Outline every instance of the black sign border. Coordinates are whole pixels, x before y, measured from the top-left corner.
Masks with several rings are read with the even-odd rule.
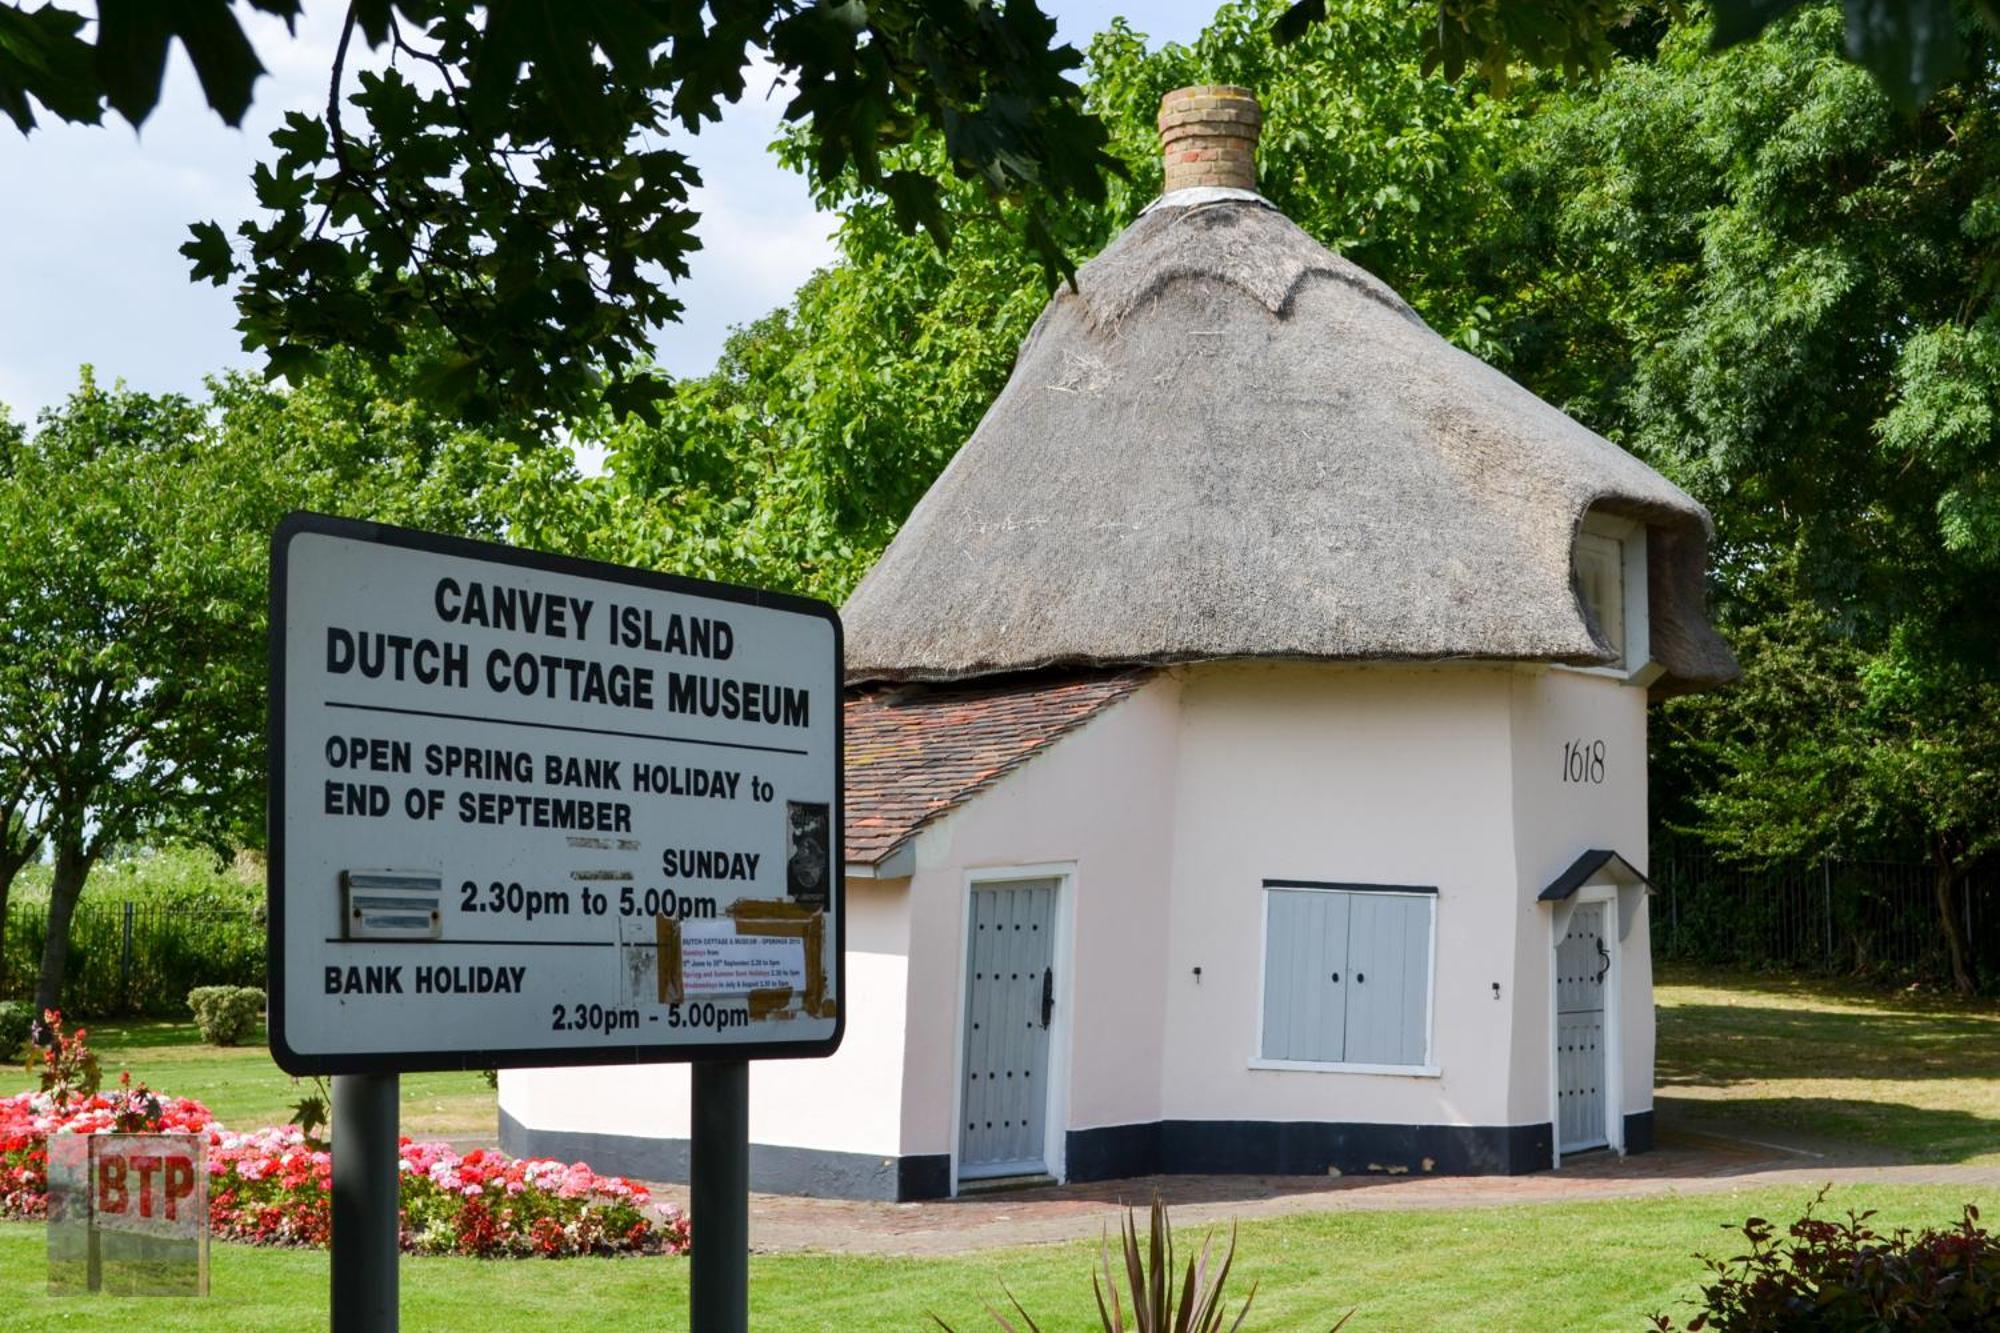
[[[837,710],[843,698],[844,630],[835,607],[816,599],[722,583],[307,511],[291,511],[277,524],[271,543],[267,644],[269,656],[267,831],[267,986],[269,1048],[278,1067],[295,1076],[366,1074],[828,1057],[841,1045],[847,1021],[844,714],[836,711],[834,732],[836,853],[830,870],[837,880],[832,912],[835,941],[835,1028],[828,1039],[659,1046],[650,1045],[316,1055],[298,1052],[286,1042],[284,927],[285,841],[285,727],[289,549],[295,536],[317,534],[633,586],[645,589],[813,616],[827,621],[834,631],[835,665],[832,695]]]

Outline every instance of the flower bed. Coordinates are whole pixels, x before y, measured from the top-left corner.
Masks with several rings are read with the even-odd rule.
[[[689,1219],[672,1205],[654,1204],[646,1190],[622,1178],[600,1176],[581,1164],[517,1159],[480,1149],[461,1155],[446,1145],[401,1140],[402,1248],[412,1253],[557,1257],[590,1254],[683,1254],[689,1246]],[[25,1093],[0,1099],[0,1217],[31,1218],[47,1215],[47,1139],[52,1133],[193,1132],[207,1135],[211,1231],[218,1238],[257,1244],[321,1246],[329,1242],[331,1158],[308,1143],[296,1126],[239,1133],[226,1130],[199,1101],[164,1097],[122,1084],[118,1091],[73,1098],[61,1109],[50,1093]]]

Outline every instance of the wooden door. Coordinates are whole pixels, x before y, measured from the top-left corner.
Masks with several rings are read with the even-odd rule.
[[[1556,1043],[1559,1150],[1564,1154],[1607,1145],[1607,1043],[1605,987],[1611,968],[1611,940],[1607,939],[1608,906],[1602,902],[1577,904],[1570,917],[1568,928],[1556,951],[1557,1004]]]
[[[1048,1099],[1049,1033],[1055,994],[1053,931],[1058,880],[1050,878],[976,886],[970,895],[966,1020],[958,1177],[972,1179],[1047,1173],[1045,1134]]]

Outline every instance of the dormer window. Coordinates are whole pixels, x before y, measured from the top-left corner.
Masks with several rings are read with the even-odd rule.
[[[1646,531],[1642,524],[1608,514],[1587,513],[1574,544],[1573,569],[1578,595],[1603,640],[1617,654],[1613,660],[1595,669],[1633,680],[1648,673],[1650,654],[1646,597]]]

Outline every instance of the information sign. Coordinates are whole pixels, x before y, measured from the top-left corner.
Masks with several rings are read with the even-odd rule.
[[[322,516],[290,515],[273,543],[270,909],[271,1045],[289,1073],[346,1073],[831,1054],[843,1032],[840,626],[832,607],[815,601]]]

